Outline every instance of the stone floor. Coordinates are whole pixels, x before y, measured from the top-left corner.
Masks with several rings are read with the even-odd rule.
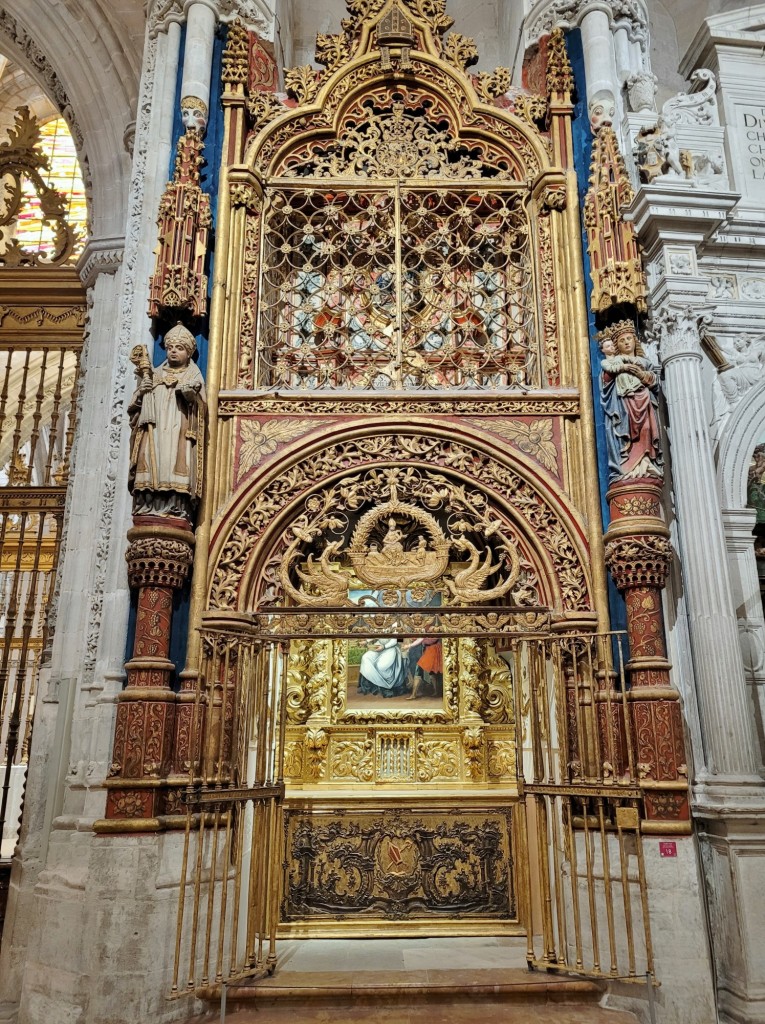
[[[637,1024],[633,1015],[598,1007],[601,990],[591,982],[526,970],[525,940],[511,937],[456,938],[321,940],[282,940],[279,945],[280,963],[275,975],[254,985],[230,990],[224,1024],[341,1024],[346,1021],[386,1024],[587,1024]],[[222,1019],[218,1005],[207,1015],[187,1024],[217,1024]]]

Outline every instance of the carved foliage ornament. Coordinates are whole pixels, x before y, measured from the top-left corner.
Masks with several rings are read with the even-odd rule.
[[[47,184],[42,175],[50,170],[49,159],[40,146],[39,124],[25,105],[16,111],[14,127],[8,130],[8,137],[0,146],[0,179],[3,185],[0,207],[0,266],[9,268],[50,266],[63,264],[73,255],[77,241],[77,232],[67,222],[67,202],[65,196]],[[12,235],[25,202],[25,184],[31,186],[39,202],[43,223],[53,231],[53,249],[48,253],[25,250]]]
[[[284,593],[298,604],[312,606],[343,605],[349,602],[349,591],[358,583],[384,595],[389,590],[393,601],[400,592],[410,593],[427,604],[427,595],[438,589],[453,604],[481,604],[502,598],[513,604],[536,606],[540,601],[531,565],[523,563],[516,544],[504,525],[487,512],[483,496],[438,474],[425,475],[415,470],[390,469],[344,479],[321,495],[308,499],[306,511],[288,530],[289,539],[278,576]]]
[[[282,174],[287,177],[422,178],[472,179],[489,178],[516,180],[520,171],[511,159],[485,140],[463,141],[446,104],[436,95],[400,87],[382,86],[368,93],[348,109],[344,116],[342,132],[339,138],[328,143],[317,143],[313,140],[291,153]],[[298,76],[302,84],[306,76]]]
[[[670,542],[663,536],[639,536],[607,540],[605,549],[606,563],[618,588],[622,590],[636,587],[647,586],[664,587],[673,557]]]
[[[473,479],[490,481],[510,504],[525,527],[548,552],[557,578],[564,609],[586,609],[590,607],[588,582],[577,550],[557,514],[536,489],[516,472],[473,448],[432,437],[411,436],[403,433],[397,436],[381,435],[337,443],[282,471],[279,478],[255,495],[230,530],[221,550],[213,576],[211,599],[213,607],[236,607],[243,576],[257,543],[277,514],[300,495],[333,475],[342,464],[352,470],[376,464],[402,463],[402,474],[414,463],[461,473]],[[476,488],[473,493],[483,509],[488,508],[488,498]],[[275,575],[269,583],[268,567],[263,576],[263,586],[279,586]],[[284,549],[273,553],[279,567]],[[310,545],[317,536],[309,531],[305,539]],[[319,517],[321,507],[306,510]]]
[[[342,32],[337,34],[318,33],[316,42],[315,61],[325,69],[317,72],[310,64],[292,68],[285,71],[285,88],[300,105],[312,102],[323,84],[336,72],[346,66],[353,59],[379,47],[381,70],[392,71],[395,62],[400,70],[417,73],[410,54],[413,48],[434,52],[465,76],[480,100],[490,104],[508,92],[511,84],[511,71],[503,67],[468,78],[465,70],[479,59],[475,41],[456,32],[442,38],[454,22],[445,12],[446,0],[398,0],[388,7],[385,0],[346,0],[351,17],[342,22]],[[372,29],[365,37],[364,28]],[[365,38],[365,50],[360,45]]]

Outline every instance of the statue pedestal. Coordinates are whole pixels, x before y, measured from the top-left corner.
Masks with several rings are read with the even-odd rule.
[[[607,496],[611,513],[611,522],[605,537],[607,564],[617,586],[624,594],[627,610],[627,624],[630,659],[625,667],[629,681],[628,702],[631,733],[639,784],[643,792],[645,818],[642,831],[657,833],[686,833],[690,831],[687,768],[679,694],[670,684],[670,664],[666,655],[661,595],[672,560],[668,529],[661,516],[661,478],[621,479],[609,489]]]
[[[97,832],[142,832],[160,830],[159,816],[178,810],[168,800],[167,778],[174,768],[173,754],[177,730],[176,714],[177,698],[171,687],[174,666],[169,657],[174,592],[182,587],[192,564],[194,537],[190,524],[182,520],[145,516],[134,518],[134,526],[128,533],[129,547],[126,555],[130,586],[139,589],[133,656],[126,664],[127,686],[119,696],[111,767],[105,783],[107,790],[106,818],[95,825]]]

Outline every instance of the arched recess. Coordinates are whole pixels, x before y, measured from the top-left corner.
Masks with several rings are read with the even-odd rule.
[[[416,424],[401,426],[392,435],[389,424],[384,421],[336,430],[330,439],[323,438],[283,450],[277,463],[268,464],[236,495],[219,519],[211,552],[208,603],[211,609],[251,610],[259,603],[274,601],[275,574],[293,530],[304,522],[312,499],[343,481],[377,470],[380,483],[385,470],[394,467],[403,474],[409,470],[442,481],[446,493],[462,486],[474,494],[489,520],[503,526],[536,572],[540,604],[550,608],[558,621],[587,629],[594,621],[591,577],[584,524],[576,513],[533,462],[466,431],[455,437],[454,429]],[[380,500],[385,501],[383,485]]]
[[[721,437],[718,452],[718,482],[722,517],[728,553],[728,564],[738,626],[741,653],[755,711],[758,717],[757,730],[762,752],[765,752],[765,621],[753,532],[756,520],[756,511],[747,504],[747,482],[755,447],[765,438],[765,382],[761,382],[751,389],[733,412]]]
[[[129,11],[119,14],[105,5],[78,2],[57,6],[55,18],[51,16],[50,4],[37,0],[22,3],[13,1],[0,7],[0,48],[36,80],[66,119],[76,144],[86,185],[91,193],[93,233],[95,237],[117,237],[124,234],[125,206],[128,194],[131,161],[124,142],[126,128],[135,119],[143,44],[144,19],[141,12],[132,17]]]
[[[731,416],[721,437],[718,449],[718,480],[722,509],[744,509],[747,504],[747,478],[753,451],[758,442],[765,436],[765,380],[753,387],[739,404]]]

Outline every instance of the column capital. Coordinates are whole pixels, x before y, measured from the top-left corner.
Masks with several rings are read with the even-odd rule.
[[[649,534],[633,536],[607,537],[605,545],[605,555],[606,563],[618,589],[623,591],[630,588],[646,586],[664,588],[672,560],[672,550],[669,540],[665,537]]]
[[[527,22],[530,26],[527,32],[527,39],[531,41],[550,33],[554,27],[572,28],[580,24],[585,17],[594,11],[599,11],[607,15],[612,26],[618,25],[627,29],[632,37],[644,38],[647,30],[647,17],[642,0],[544,0],[534,5]]]
[[[275,20],[266,0],[149,0],[148,8],[149,32],[152,37],[166,31],[171,24],[181,24],[185,22],[190,8],[196,5],[206,6],[214,12],[217,21],[227,23],[238,17],[246,26],[265,38],[272,39]]]
[[[674,358],[687,357],[702,358],[701,342],[704,332],[712,323],[714,306],[698,306],[670,303],[654,311],[651,335],[658,344],[661,361],[664,366]]]

